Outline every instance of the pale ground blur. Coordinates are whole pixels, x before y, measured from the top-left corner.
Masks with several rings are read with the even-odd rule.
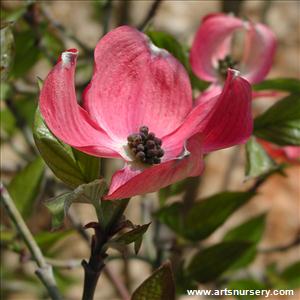
[[[226,230],[250,217],[268,211],[267,226],[260,248],[267,248],[286,244],[292,240],[300,228],[300,170],[298,165],[287,170],[288,177],[284,178],[276,175],[260,189],[260,194],[231,218],[228,222],[209,239],[208,243],[216,242]],[[273,1],[267,13],[263,16],[264,20],[274,31],[279,40],[279,44],[274,65],[269,77],[285,76],[283,77],[300,77],[299,53],[299,26],[300,14],[299,1]],[[182,41],[190,44],[201,19],[206,14],[220,11],[220,1],[165,1],[156,16],[153,25],[157,29],[166,31],[174,35]],[[91,3],[87,1],[54,1],[48,4],[49,11],[53,17],[63,24],[90,47],[94,47],[101,35],[101,22],[91,18],[93,10]],[[208,158],[199,196],[206,196],[222,190],[224,186],[224,175],[234,151],[236,151],[237,161],[235,168],[230,175],[226,188],[244,190],[250,183],[244,183],[244,155],[243,150],[228,149],[210,154]],[[251,274],[258,274],[268,264],[276,260],[282,268],[295,261],[300,259],[300,247],[284,252],[258,256],[251,268]],[[62,258],[80,258],[89,256],[88,247],[76,236],[61,244]],[[130,260],[131,289],[133,289],[147,277],[150,271],[146,263]],[[246,1],[242,9],[242,14],[253,20],[262,20],[262,12],[266,1]],[[130,16],[133,24],[139,24],[152,1],[131,1]],[[109,300],[118,299],[109,283],[103,275],[98,286],[96,300]],[[138,197],[132,200],[126,214],[134,221],[141,223],[140,213],[141,201]],[[86,206],[75,207],[83,222],[90,221],[94,213]],[[41,62],[32,72],[33,79],[37,76],[44,78],[49,70]],[[68,299],[73,300],[80,299],[82,286],[78,284],[69,292]],[[255,103],[255,108],[258,112],[269,106],[272,100],[263,99]],[[10,299],[29,300],[33,298],[23,294]],[[146,197],[150,206],[155,205],[154,194]],[[70,271],[77,277],[82,277],[82,268]],[[115,270],[120,270],[120,265],[114,261],[108,264]],[[13,158],[11,154],[6,152],[5,164],[11,162]],[[180,299],[201,299],[190,297],[183,297]],[[73,48],[74,44],[70,41],[69,46]],[[297,299],[296,295],[288,299]],[[273,300],[280,299],[273,296]]]

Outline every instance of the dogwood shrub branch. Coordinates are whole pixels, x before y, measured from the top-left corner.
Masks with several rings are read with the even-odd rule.
[[[86,229],[90,228],[94,229],[95,234],[92,236],[91,245],[91,252],[90,257],[88,261],[84,260],[83,259],[82,264],[84,271],[84,284],[83,291],[82,300],[93,300],[98,280],[101,274],[105,267],[105,260],[108,255],[106,254],[107,249],[106,245],[115,233],[122,228],[118,228],[118,227],[124,211],[128,205],[129,199],[125,200],[125,198],[122,203],[115,211],[109,222],[105,224],[104,219],[99,218],[99,212],[102,217],[103,210],[100,203],[98,204],[94,203],[94,207],[98,217],[99,223],[95,222],[91,222],[84,226]],[[128,300],[130,296],[124,288],[123,288],[118,292],[124,300]],[[120,288],[119,281],[118,284],[118,289]],[[109,272],[108,275],[112,275]]]
[[[38,267],[35,272],[36,274],[47,290],[52,300],[61,300],[63,299],[57,287],[55,279],[53,275],[53,271],[52,266],[47,263],[39,247],[33,237],[22,217],[15,205],[7,190],[2,183],[0,183],[1,201],[9,217],[17,229],[23,239],[29,250]]]
[[[123,300],[128,300],[130,297],[129,291],[127,289],[120,278],[108,267],[110,266],[105,265],[103,271],[104,275],[109,279],[116,291],[121,298]],[[71,207],[68,214],[68,217],[73,227],[87,244],[90,245],[90,241],[88,233],[87,233],[82,224],[80,220],[78,220],[77,216]],[[66,266],[66,268],[69,264],[68,260],[65,263],[62,261],[55,260],[51,264],[59,267]],[[82,266],[80,262],[79,265],[77,260],[73,262],[76,263],[76,266]],[[109,261],[111,257],[108,257]]]

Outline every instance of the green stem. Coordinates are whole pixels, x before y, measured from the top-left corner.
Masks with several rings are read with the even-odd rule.
[[[1,201],[10,218],[19,232],[28,248],[30,252],[38,267],[36,273],[40,280],[46,288],[52,300],[61,300],[63,299],[57,287],[53,273],[52,265],[48,265],[41,251],[24,221],[21,215],[17,209],[15,205],[8,192],[2,183],[0,183]]]

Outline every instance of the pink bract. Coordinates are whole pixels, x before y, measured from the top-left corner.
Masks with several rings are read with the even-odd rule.
[[[269,28],[262,24],[242,20],[231,15],[219,14],[213,14],[205,17],[202,23],[199,27],[192,45],[190,56],[190,60],[193,71],[197,75],[202,79],[211,82],[217,82],[219,77],[217,69],[218,67],[218,60],[223,60],[226,56],[231,54],[231,43],[234,33],[239,30],[244,30],[246,33],[245,42],[242,60],[238,67],[243,77],[253,84],[262,81],[270,70],[275,52],[276,48],[276,39],[273,33]]]
[[[192,100],[192,92],[188,75],[182,65],[168,52],[153,45],[144,34],[129,26],[122,26],[110,32],[100,40],[95,50],[95,65],[93,77],[83,96],[83,108],[77,103],[74,81],[77,54],[76,50],[65,51],[44,82],[40,97],[40,110],[49,129],[61,140],[79,150],[98,157],[111,157],[123,159],[125,163],[124,168],[114,174],[106,199],[125,198],[154,191],[187,177],[200,175],[203,169],[203,153],[245,142],[252,132],[251,99],[251,89],[249,83],[238,75],[238,71],[230,70],[221,94],[210,97],[209,101],[201,99],[194,106]],[[154,165],[146,165],[136,160],[127,145],[127,135],[137,132],[144,124],[161,139],[164,152],[161,163]]]

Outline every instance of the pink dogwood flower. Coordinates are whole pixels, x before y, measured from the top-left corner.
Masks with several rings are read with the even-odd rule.
[[[106,199],[114,199],[125,198],[154,191],[187,177],[200,175],[203,169],[203,154],[215,150],[246,142],[252,131],[251,100],[251,89],[249,83],[238,75],[237,71],[230,69],[222,93],[218,96],[193,106],[192,92],[188,75],[182,65],[171,55],[166,50],[158,48],[151,43],[147,36],[133,28],[126,26],[122,26],[105,35],[97,44],[94,55],[95,61],[94,73],[91,81],[83,93],[83,106],[77,103],[74,81],[77,51],[73,49],[64,52],[45,80],[40,96],[40,110],[49,129],[62,141],[81,151],[94,156],[124,159],[125,166],[113,175]]]
[[[209,101],[210,98],[217,95],[221,92],[222,88],[224,73],[228,67],[233,67],[239,69],[243,77],[253,84],[260,82],[265,78],[271,68],[276,49],[276,38],[273,32],[269,28],[262,24],[242,20],[231,15],[219,14],[212,14],[205,17],[197,32],[191,49],[190,58],[190,62],[194,73],[202,79],[212,83],[209,88],[200,95],[196,101]],[[300,156],[300,148],[295,146],[279,147],[266,141],[259,140],[270,156],[283,159],[290,162],[298,161]],[[231,57],[232,48],[231,44],[234,34],[240,30],[245,30],[245,43],[240,64]],[[268,97],[274,99],[280,99],[283,93],[276,91],[253,91],[252,96],[253,99],[264,97]]]
[[[263,80],[269,71],[271,67],[276,48],[276,39],[274,34],[269,28],[262,24],[245,21],[231,15],[219,14],[212,14],[205,17],[196,34],[190,53],[190,63],[195,74],[204,80],[215,83],[222,81],[222,78],[228,67],[240,70],[242,76],[252,84],[257,83]],[[231,47],[233,36],[239,30],[245,31],[245,41],[241,61],[237,62],[231,55],[232,50]]]

